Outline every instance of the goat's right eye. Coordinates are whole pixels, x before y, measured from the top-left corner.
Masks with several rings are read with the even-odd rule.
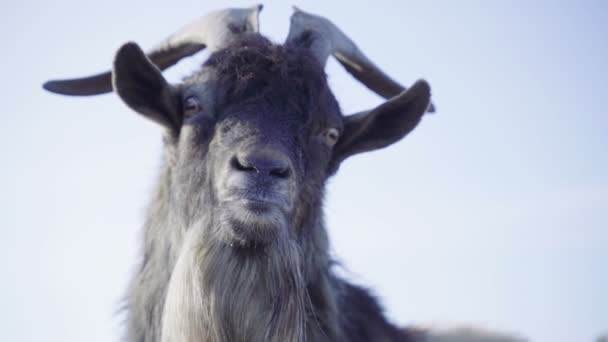
[[[199,101],[199,100],[194,97],[189,97],[184,100],[183,107],[184,115],[187,116],[191,116],[197,113],[201,110],[201,105]]]

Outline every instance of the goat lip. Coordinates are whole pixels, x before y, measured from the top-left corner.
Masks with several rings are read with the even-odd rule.
[[[248,210],[254,213],[259,214],[263,214],[269,212],[273,207],[277,207],[277,204],[269,201],[254,200],[248,199],[244,199],[240,201],[243,206]]]
[[[278,201],[270,199],[248,198],[242,198],[234,202],[239,205],[253,212],[259,212],[261,213],[266,212],[274,208],[279,209],[283,206]]]
[[[243,192],[239,191],[231,194],[224,199],[225,202],[230,203],[237,205],[246,207],[251,206],[261,206],[283,208],[287,205],[285,198],[279,194],[269,192],[265,193],[259,193]]]

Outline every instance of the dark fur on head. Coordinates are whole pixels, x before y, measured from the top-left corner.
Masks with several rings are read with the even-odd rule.
[[[325,75],[322,67],[307,49],[294,45],[273,45],[265,38],[258,35],[248,35],[242,37],[240,41],[229,49],[216,52],[205,62],[204,66],[214,68],[218,76],[217,86],[224,92],[219,97],[219,105],[229,105],[233,99],[253,98],[257,100],[266,99],[289,101],[289,105],[302,112],[314,112],[319,103],[319,99],[326,98],[329,91],[326,84]]]

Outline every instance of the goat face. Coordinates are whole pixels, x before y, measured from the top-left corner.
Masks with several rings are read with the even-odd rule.
[[[224,242],[242,244],[267,244],[281,237],[295,237],[304,219],[320,201],[322,185],[330,170],[331,150],[342,128],[342,118],[337,103],[328,88],[322,67],[302,49],[273,45],[260,36],[254,36],[211,56],[200,73],[188,78],[180,88],[183,122],[177,140],[180,166],[176,169],[182,179],[200,179],[199,184],[186,183],[188,193],[198,189],[202,207],[198,209],[211,216],[213,233]]]

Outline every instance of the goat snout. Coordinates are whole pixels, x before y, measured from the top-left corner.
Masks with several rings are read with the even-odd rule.
[[[276,180],[285,180],[291,178],[292,172],[289,159],[283,154],[279,152],[265,149],[238,153],[231,159],[230,165],[233,171],[244,173],[248,173],[253,176],[266,177]]]

